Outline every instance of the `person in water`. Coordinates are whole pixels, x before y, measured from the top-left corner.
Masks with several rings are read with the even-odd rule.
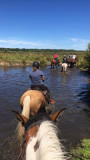
[[[47,86],[44,85],[44,75],[42,71],[40,70],[39,69],[40,65],[39,62],[35,61],[34,63],[33,61],[33,69],[29,76],[29,77],[31,80],[31,89],[34,90],[38,90],[42,92],[45,97],[46,100],[49,104],[50,98],[50,92]]]

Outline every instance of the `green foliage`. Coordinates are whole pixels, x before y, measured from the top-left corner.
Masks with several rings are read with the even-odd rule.
[[[82,67],[86,70],[90,72],[90,52],[88,51],[87,51],[84,56],[84,60],[81,62],[80,67]]]
[[[88,51],[90,51],[90,42],[88,45]]]
[[[87,59],[88,55],[86,57],[86,51],[78,51],[72,50],[56,49],[26,49],[22,48],[24,49],[14,48],[0,48],[0,62],[8,62],[10,64],[20,63],[20,64],[22,63],[24,65],[30,64],[30,66],[33,62],[34,61],[39,61],[41,64],[42,65],[50,64],[52,58],[53,60],[55,52],[58,56],[59,61],[62,62],[63,56],[66,55],[68,59],[69,55],[75,55],[77,56],[79,60],[77,64],[76,65],[82,68],[83,66],[83,68],[87,67],[86,68],[90,66],[89,64],[88,57]],[[88,64],[87,62],[88,60]]]
[[[78,145],[76,149],[72,149],[71,152],[71,154],[72,160],[90,160],[90,139],[85,139],[80,142],[82,143]]]

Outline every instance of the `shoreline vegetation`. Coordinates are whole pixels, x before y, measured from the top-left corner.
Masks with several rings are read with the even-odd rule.
[[[72,159],[73,160],[90,160],[90,139],[84,139],[80,141],[80,145],[79,143],[75,148],[71,148],[70,156]]]
[[[55,53],[58,55],[58,60],[59,58],[60,63],[62,63],[63,56],[66,55],[68,59],[69,57],[69,55],[76,55],[78,57],[78,61],[76,65],[76,66],[85,71],[90,71],[90,51],[80,51],[72,50],[56,49],[27,49],[11,48],[0,48],[0,66],[31,66],[34,60],[35,61],[39,61],[39,62],[41,66],[50,65],[50,63],[53,58]]]

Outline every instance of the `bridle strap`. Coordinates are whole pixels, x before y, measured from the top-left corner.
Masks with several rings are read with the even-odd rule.
[[[27,128],[29,129],[25,128],[26,132],[25,133],[26,135],[29,130],[37,125],[40,126],[41,122],[41,120],[38,121],[33,123]]]

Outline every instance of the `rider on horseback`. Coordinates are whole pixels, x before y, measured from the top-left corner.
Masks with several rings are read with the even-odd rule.
[[[63,63],[67,63],[67,58],[65,54],[63,58]]]
[[[55,59],[58,64],[59,62],[59,61],[57,57],[59,56],[55,53],[54,55],[54,59]]]
[[[33,61],[33,70],[30,74],[29,76],[31,80],[32,84],[31,85],[31,89],[34,90],[38,90],[42,92],[45,97],[46,100],[49,104],[50,98],[50,92],[47,86],[44,85],[44,76],[43,72],[39,70],[39,66],[40,66],[39,62],[35,61],[34,63]]]

